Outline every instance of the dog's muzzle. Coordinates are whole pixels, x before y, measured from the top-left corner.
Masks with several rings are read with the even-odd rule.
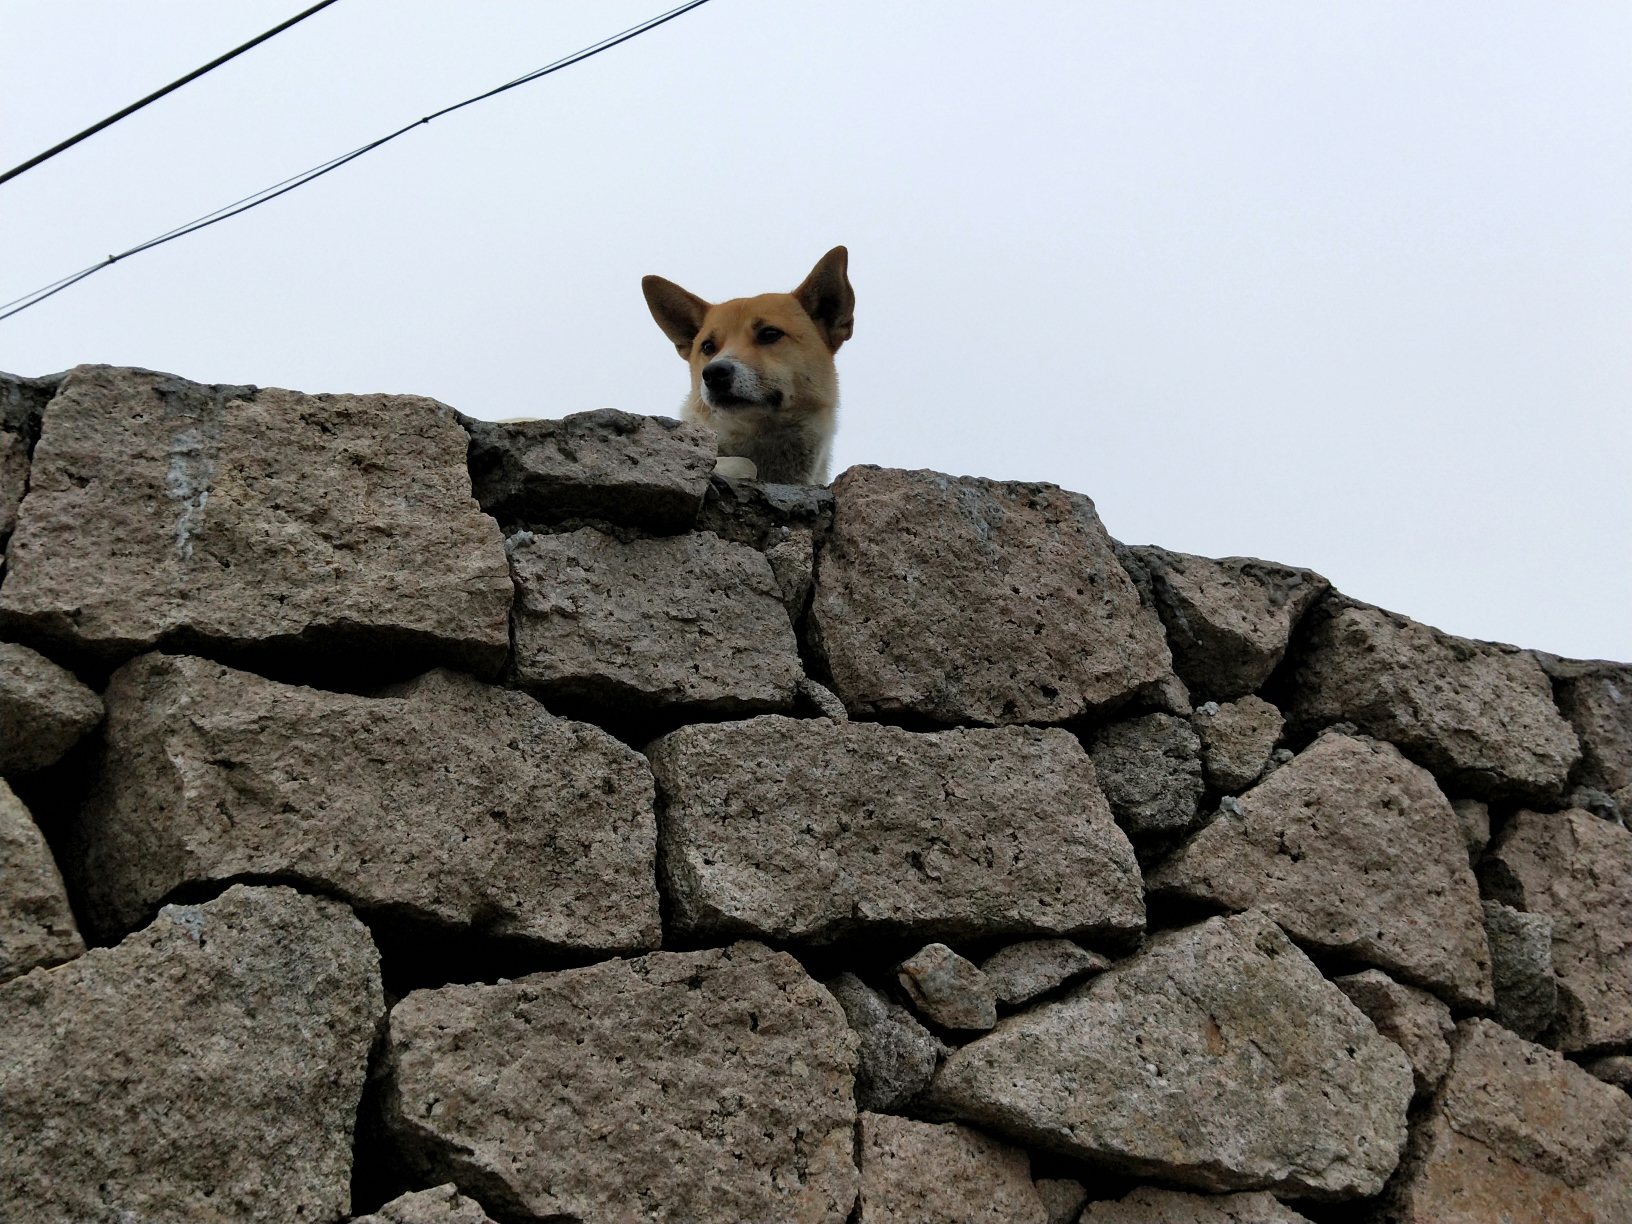
[[[701,372],[705,397],[711,407],[722,409],[755,405],[775,408],[781,405],[784,396],[780,390],[764,387],[758,375],[751,369],[727,357],[710,361]]]

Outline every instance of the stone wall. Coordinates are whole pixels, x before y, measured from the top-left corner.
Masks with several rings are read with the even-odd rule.
[[[1338,593],[1315,572],[1247,558],[1209,559],[1114,542],[1087,497],[1051,486],[857,466],[823,490],[715,478],[713,435],[689,424],[606,411],[520,424],[479,423],[420,396],[309,395],[89,365],[52,380],[0,380],[0,774],[0,1216],[9,1221],[808,1222],[1605,1221],[1632,1220],[1632,668],[1457,638]]]

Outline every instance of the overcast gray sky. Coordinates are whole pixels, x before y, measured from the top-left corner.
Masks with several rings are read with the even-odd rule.
[[[793,287],[828,246],[847,243],[858,301],[856,337],[838,356],[843,394],[836,460],[1055,482],[1091,495],[1116,538],[1209,555],[1249,554],[1316,568],[1347,592],[1459,633],[1584,656],[1632,659],[1632,6],[1622,2],[1406,2],[713,3],[602,57],[441,120],[281,201],[116,267],[0,326],[0,368],[35,375],[90,361],[142,365],[200,379],[328,391],[428,393],[474,416],[557,415],[602,407],[675,414],[687,373],[646,312],[637,282],[655,271],[712,300]],[[661,11],[666,0],[341,0],[337,5],[0,190],[0,301],[8,299]],[[305,0],[2,0],[0,11],[0,163],[8,167],[305,7]]]

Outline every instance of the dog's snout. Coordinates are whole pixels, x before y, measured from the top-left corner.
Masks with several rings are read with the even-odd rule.
[[[702,369],[702,378],[707,386],[712,390],[722,390],[730,387],[734,374],[734,368],[731,362],[724,360],[714,360]]]

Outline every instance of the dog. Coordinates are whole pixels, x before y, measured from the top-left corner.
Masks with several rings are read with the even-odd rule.
[[[828,252],[792,294],[773,293],[711,304],[658,275],[644,277],[641,286],[654,320],[690,366],[692,388],[681,409],[681,419],[710,426],[717,435],[721,474],[751,476],[770,483],[826,484],[837,417],[838,388],[834,354],[853,332],[854,294],[847,275],[848,250],[841,245]],[[728,461],[747,460],[753,471]]]

